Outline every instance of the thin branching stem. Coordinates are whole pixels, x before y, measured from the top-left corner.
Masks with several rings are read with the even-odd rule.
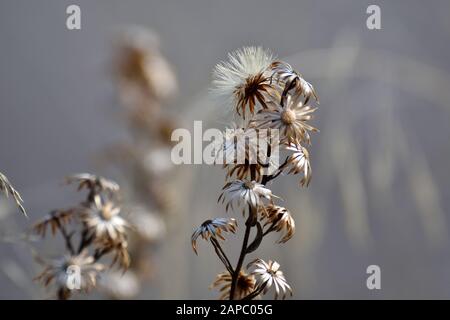
[[[66,229],[64,225],[60,223],[61,222],[57,219],[55,220],[60,231],[65,241],[66,248],[67,248],[71,255],[75,254],[75,252],[71,239],[72,235],[68,234]]]
[[[250,206],[249,211],[249,216],[246,222],[246,227],[244,237],[240,254],[237,265],[232,275],[232,279],[230,291],[230,300],[234,300],[234,296],[236,288],[238,277],[244,261],[247,251],[248,242],[252,225],[252,209]]]
[[[233,272],[234,274],[234,271],[230,262],[227,256],[223,250],[220,244],[215,238],[211,238],[210,240],[219,258],[223,263],[232,276]]]

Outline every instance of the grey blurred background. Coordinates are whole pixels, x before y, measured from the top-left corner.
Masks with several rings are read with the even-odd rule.
[[[296,218],[297,232],[293,240],[280,247],[267,240],[257,256],[279,261],[298,299],[325,298],[360,299],[399,298],[450,298],[450,170],[450,77],[449,46],[450,34],[450,1],[335,1],[197,0],[193,1],[43,0],[37,1],[1,0],[0,8],[0,168],[21,192],[30,216],[30,221],[17,214],[0,217],[1,232],[5,239],[14,239],[11,229],[23,230],[53,208],[64,206],[73,201],[73,191],[61,187],[62,177],[75,172],[103,172],[93,158],[106,147],[128,136],[120,116],[111,67],[113,31],[122,26],[139,25],[153,29],[161,37],[163,53],[174,66],[179,78],[180,94],[167,106],[184,127],[191,128],[193,120],[204,120],[205,126],[222,128],[227,117],[211,103],[207,93],[212,67],[230,51],[245,45],[260,45],[270,49],[298,69],[317,89],[321,104],[314,124],[322,131],[313,137],[312,159],[313,179],[309,189],[299,189],[296,177],[279,178],[272,186],[275,193],[282,196]],[[218,294],[207,288],[222,267],[210,248],[201,242],[199,258],[193,254],[190,244],[191,230],[207,218],[226,214],[216,200],[224,181],[224,171],[219,167],[185,166],[176,191],[182,202],[181,210],[171,217],[168,236],[158,249],[157,280],[148,286],[140,298],[214,298]],[[0,243],[0,298],[42,298],[46,295],[31,280],[38,270],[25,244],[5,240]],[[82,30],[67,31],[65,9],[70,4],[78,4],[82,11]],[[382,290],[366,289],[366,267],[372,264],[381,266]],[[381,6],[381,30],[366,29],[366,9],[371,3]],[[239,246],[237,242],[230,241],[227,248]]]

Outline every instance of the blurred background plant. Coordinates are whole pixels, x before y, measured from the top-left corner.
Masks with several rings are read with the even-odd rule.
[[[65,253],[60,255],[56,258],[51,259],[34,254],[36,261],[43,265],[43,271],[34,279],[46,288],[52,285],[56,287],[56,294],[50,295],[61,300],[66,300],[79,293],[87,293],[96,288],[100,278],[108,278],[106,271],[116,266],[125,273],[130,265],[130,259],[128,251],[127,230],[132,226],[120,214],[120,208],[118,204],[118,198],[119,186],[114,182],[107,179],[89,174],[79,174],[66,178],[67,183],[77,185],[79,190],[87,189],[87,198],[78,205],[63,209],[54,210],[33,226],[33,231],[43,239],[50,233],[54,237],[58,232],[65,247]],[[106,256],[112,256],[109,267],[100,261]]]
[[[450,103],[449,18],[450,2],[442,0],[426,3],[416,0],[380,1],[382,30],[366,29],[366,9],[372,2],[347,0],[325,1],[258,0],[240,1],[197,0],[181,2],[79,0],[83,18],[81,31],[68,31],[65,27],[65,10],[68,4],[63,1],[27,1],[5,0],[0,3],[1,28],[0,75],[0,166],[23,196],[28,214],[34,222],[52,209],[79,202],[78,195],[57,186],[60,178],[71,172],[97,172],[118,181],[124,192],[124,204],[128,203],[128,176],[105,170],[90,158],[118,141],[133,141],[130,132],[119,127],[118,115],[117,86],[110,74],[111,30],[121,25],[138,24],[155,28],[164,42],[161,50],[177,71],[179,89],[177,101],[166,101],[164,106],[179,122],[176,126],[190,128],[193,120],[204,120],[204,129],[229,123],[221,108],[214,108],[207,91],[213,66],[231,49],[252,45],[277,48],[277,54],[315,84],[320,84],[320,104],[315,125],[322,130],[311,149],[315,175],[309,187],[298,192],[297,181],[273,182],[273,193],[280,194],[296,215],[296,235],[283,247],[261,244],[261,250],[280,264],[294,290],[294,298],[450,298],[450,264],[449,248],[450,190],[448,164],[450,160]],[[221,189],[215,183],[223,178],[223,169],[206,165],[176,167],[177,179],[168,182],[178,204],[166,218],[166,238],[153,248],[153,266],[159,273],[150,284],[141,286],[141,298],[217,298],[216,291],[205,291],[221,266],[216,257],[205,254],[193,256],[188,239],[194,227],[223,208],[211,201]],[[29,277],[40,272],[24,244],[22,232],[30,222],[17,213],[14,202],[0,200],[0,298],[41,298],[47,296]],[[379,264],[382,274],[382,290],[367,290],[365,269],[371,264]],[[60,252],[52,243],[38,249],[41,254]],[[129,279],[125,287],[132,291],[135,287]]]
[[[120,113],[127,121],[131,139],[125,142],[111,146],[99,158],[99,165],[112,168],[124,183],[128,209],[130,213],[130,220],[137,230],[131,239],[129,249],[133,263],[130,270],[125,278],[115,275],[111,278],[105,277],[102,282],[108,290],[111,297],[118,298],[132,298],[137,296],[143,283],[152,279],[154,275],[154,254],[160,241],[166,236],[168,216],[174,208],[176,199],[171,185],[177,182],[175,168],[171,160],[171,134],[177,122],[164,106],[165,102],[174,98],[178,88],[176,77],[172,68],[160,51],[159,37],[153,31],[140,27],[134,26],[125,28],[118,34],[115,43],[115,57],[113,65],[119,99],[123,109]]]

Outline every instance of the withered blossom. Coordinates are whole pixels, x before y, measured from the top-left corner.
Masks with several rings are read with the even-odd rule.
[[[251,179],[251,176],[253,173],[255,182],[261,182],[262,177],[264,173],[265,169],[262,165],[258,164],[254,164],[244,163],[245,164],[223,165],[227,169],[226,178],[227,179],[234,177],[240,180]]]
[[[27,216],[25,208],[23,206],[23,202],[24,202],[20,194],[12,185],[6,176],[0,172],[0,192],[4,194],[7,198],[11,195],[14,199],[16,205],[25,216]]]
[[[129,270],[125,273],[118,271],[113,270],[103,274],[99,280],[98,287],[109,297],[113,299],[130,299],[134,297],[138,294],[141,285],[139,280],[137,276],[133,271]]]
[[[86,189],[94,193],[106,192],[115,193],[119,191],[120,187],[116,182],[107,179],[103,177],[87,173],[81,173],[66,177],[66,184],[78,184],[78,190]]]
[[[253,275],[248,274],[241,270],[238,274],[235,294],[235,298],[239,300],[244,298],[253,292],[255,288],[256,281]],[[216,288],[220,291],[220,295],[219,299],[224,300],[229,298],[232,280],[232,275],[227,271],[218,274],[215,280],[212,284],[210,288]]]
[[[272,198],[277,196],[273,195],[271,190],[267,188],[263,185],[255,181],[243,180],[234,180],[236,181],[229,182],[223,187],[223,191],[219,197],[218,201],[223,203],[227,202],[225,206],[227,211],[230,209],[234,210],[234,206],[242,207],[245,211],[246,207],[243,205],[248,205],[256,210],[262,203],[262,199],[272,200]]]
[[[294,89],[294,94],[299,95],[303,95],[305,98],[305,103],[309,103],[308,102],[312,96],[318,102],[318,98],[313,86],[303,78],[301,74],[295,71],[288,63],[280,61],[274,61],[270,67],[272,74],[271,79],[278,81],[276,82],[284,81],[284,88],[282,96],[285,97],[290,90]]]
[[[122,82],[128,92],[134,87],[157,99],[165,99],[174,95],[178,88],[175,74],[171,65],[160,52],[158,36],[150,30],[138,27],[133,27],[123,31],[118,40],[120,51],[118,59],[118,75]]]
[[[295,232],[295,222],[290,212],[285,208],[274,204],[270,204],[261,211],[262,219],[265,223],[264,222],[264,227],[268,226],[270,231],[282,232],[283,234],[278,241],[278,243],[284,243],[291,239]]]
[[[315,132],[319,131],[307,122],[313,119],[313,114],[316,109],[308,105],[305,105],[300,96],[296,96],[288,95],[284,106],[277,101],[272,100],[268,102],[268,108],[260,110],[252,120],[252,124],[257,128],[264,129],[278,129],[280,133],[281,142],[293,143],[292,142],[298,143],[303,142],[310,144],[310,137],[309,132]]]
[[[47,229],[50,228],[52,235],[55,235],[58,229],[72,221],[78,211],[75,207],[74,209],[60,210],[56,210],[51,212],[42,220],[34,225],[33,228],[34,232],[43,237],[45,237]]]
[[[104,201],[100,196],[96,195],[93,200],[94,201],[80,213],[80,217],[81,221],[89,232],[97,239],[101,239],[105,238],[115,242],[124,239],[127,227],[129,227],[129,223],[119,215],[121,209],[113,204],[110,200]]]
[[[237,228],[237,224],[236,219],[232,218],[216,218],[211,220],[207,220],[204,222],[197,228],[195,230],[191,237],[191,241],[192,247],[195,253],[198,254],[197,249],[197,239],[201,236],[205,240],[212,238],[216,240],[220,239],[225,240],[224,235],[223,237],[222,232],[228,232],[235,233]]]
[[[287,160],[286,167],[285,167],[289,174],[295,174],[302,173],[302,177],[300,181],[300,186],[308,186],[311,180],[312,172],[309,153],[307,149],[299,144],[291,144],[285,148],[292,153]]]
[[[214,77],[213,84],[214,86],[213,93],[216,94],[218,99],[223,99],[235,106],[235,112],[245,118],[247,108],[252,115],[255,111],[255,107],[258,102],[263,107],[265,107],[265,101],[264,94],[272,89],[267,71],[273,60],[272,54],[260,47],[247,47],[228,54],[228,60],[218,64],[215,68],[213,76]]]
[[[100,238],[96,239],[94,243],[96,248],[96,252],[95,255],[97,259],[107,254],[111,254],[112,258],[111,267],[116,266],[124,271],[125,271],[130,267],[131,261],[130,256],[128,250],[128,242],[123,238],[118,241],[114,241],[110,238]]]
[[[253,268],[251,274],[256,277],[256,286],[261,289],[263,294],[266,294],[273,285],[275,288],[275,294],[274,299],[278,299],[280,295],[283,300],[289,292],[292,297],[292,290],[290,286],[287,282],[282,271],[280,269],[280,265],[275,261],[270,260],[267,262],[259,258],[251,262],[250,262],[247,268]]]
[[[61,289],[69,290],[74,288],[70,288],[71,272],[69,269],[76,268],[80,273],[80,289],[86,292],[90,290],[96,286],[99,275],[105,268],[103,264],[96,262],[93,256],[89,255],[88,250],[83,250],[80,254],[74,255],[66,255],[60,258],[50,261],[46,264],[45,269],[34,279],[41,283],[46,287],[53,283]]]
[[[167,232],[165,223],[161,216],[155,212],[150,211],[140,206],[129,209],[131,213],[129,219],[130,223],[133,227],[139,237],[146,241],[150,242],[158,240],[162,238]]]

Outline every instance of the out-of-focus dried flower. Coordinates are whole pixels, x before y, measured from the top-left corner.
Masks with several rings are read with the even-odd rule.
[[[78,190],[86,189],[95,194],[102,192],[109,192],[112,194],[118,192],[120,188],[118,184],[111,180],[102,177],[87,173],[79,173],[81,174],[76,174],[65,178],[68,184],[78,184]]]
[[[295,174],[302,173],[303,175],[300,181],[301,186],[308,186],[310,182],[312,175],[312,171],[310,162],[310,158],[308,150],[304,147],[298,144],[291,144],[285,148],[287,150],[292,152],[292,153],[287,160],[286,167],[289,174]]]
[[[236,219],[232,218],[216,218],[214,219],[205,221],[196,229],[192,235],[191,239],[192,247],[195,253],[198,254],[197,249],[197,240],[200,235],[205,241],[213,237],[216,240],[220,239],[225,240],[221,232],[229,232],[236,233],[237,224]]]
[[[310,83],[303,79],[302,75],[295,71],[288,63],[280,61],[275,61],[271,64],[270,68],[272,71],[272,79],[274,79],[278,82],[280,81],[284,82],[284,90],[282,96],[285,97],[290,90],[294,89],[296,95],[303,95],[305,98],[305,103],[307,103],[312,96],[317,102],[318,98],[313,86]]]
[[[88,291],[96,286],[99,273],[105,269],[104,264],[96,263],[94,257],[89,255],[88,251],[84,250],[79,255],[67,255],[49,262],[46,266],[42,273],[34,279],[40,282],[46,287],[53,282],[60,288],[71,289],[69,283],[71,280],[71,273],[70,269],[76,268],[80,273],[80,290]]]
[[[246,180],[251,179],[251,175],[253,171],[254,177],[255,182],[260,182],[262,177],[264,173],[264,167],[258,164],[252,164],[246,163],[244,164],[226,165],[224,166],[228,168],[227,169],[226,179],[233,177],[235,177],[240,180]]]
[[[161,54],[159,48],[159,40],[156,34],[149,30],[143,28],[136,27],[129,28],[122,33],[119,39],[119,45],[121,48],[121,53],[118,64],[119,68],[118,72],[121,79],[127,84],[139,87],[158,99],[164,99],[174,95],[178,87],[175,75],[172,67]]]
[[[132,213],[129,218],[130,222],[134,229],[141,238],[147,241],[155,241],[163,237],[166,233],[166,225],[163,219],[159,215],[149,211],[142,207],[137,207],[130,209],[131,213]]]
[[[125,273],[117,271],[111,271],[103,274],[99,281],[98,286],[110,297],[114,299],[130,299],[136,296],[140,289],[140,284],[139,280],[137,276],[133,271],[130,270]]]
[[[237,282],[236,286],[235,297],[239,300],[247,296],[253,292],[255,288],[256,281],[253,275],[248,274],[241,270],[237,278]],[[220,295],[219,299],[224,300],[229,298],[231,286],[232,278],[231,274],[227,271],[224,271],[216,276],[216,278],[210,288],[216,288],[220,290]]]
[[[15,202],[17,206],[24,215],[27,216],[25,209],[22,203],[24,202],[19,192],[14,188],[5,175],[0,172],[0,192],[4,194],[8,198],[10,194],[13,197]]]
[[[229,61],[219,63],[214,70],[214,78],[213,83],[214,87],[213,92],[220,99],[224,99],[230,104],[235,106],[237,114],[241,115],[245,118],[246,108],[252,115],[255,111],[255,105],[259,102],[263,108],[265,104],[264,94],[271,90],[271,86],[269,81],[269,77],[266,71],[272,62],[273,58],[271,53],[259,47],[247,47],[228,54]]]
[[[300,96],[294,96],[288,95],[286,99],[286,105],[283,106],[278,102],[271,100],[267,102],[268,108],[260,110],[256,116],[252,120],[252,125],[258,128],[263,129],[271,128],[280,130],[280,134],[282,141],[286,141],[288,144],[292,142],[298,143],[303,142],[310,144],[310,138],[309,131],[314,132],[319,131],[308,123],[308,121],[314,118],[312,114],[316,109],[303,103]]]
[[[277,243],[284,243],[291,239],[295,232],[295,222],[290,213],[286,208],[272,204],[270,204],[261,211],[262,218],[265,222],[264,226],[270,225],[269,230],[279,232],[283,231],[283,234]]]
[[[171,160],[171,150],[168,148],[157,148],[159,149],[154,149],[146,153],[143,160],[144,165],[146,169],[150,172],[154,174],[163,174],[169,172],[173,167],[173,163]]]
[[[80,217],[87,230],[94,235],[96,239],[100,239],[107,238],[114,242],[116,241],[120,241],[125,238],[125,228],[129,226],[128,222],[119,215],[120,211],[120,208],[115,206],[113,202],[109,201],[103,201],[100,196],[96,195],[93,202],[81,212]]]
[[[244,211],[247,208],[243,205],[249,205],[256,210],[262,203],[262,197],[271,201],[274,196],[271,190],[267,188],[263,185],[255,181],[243,180],[236,180],[226,184],[223,188],[223,191],[219,197],[218,201],[224,203],[226,202],[226,211],[230,208],[234,210],[233,206],[236,205],[239,207],[243,206]]]
[[[112,254],[113,258],[111,263],[111,267],[116,265],[125,272],[129,267],[131,262],[130,257],[128,250],[128,242],[124,239],[120,239],[120,241],[114,241],[109,238],[96,239],[95,244],[97,248],[96,254],[99,258],[105,254]]]
[[[251,262],[250,262],[247,268],[253,268],[251,274],[256,277],[256,286],[259,288],[263,288],[262,293],[266,294],[269,289],[273,286],[275,287],[275,294],[274,299],[279,299],[277,298],[281,296],[283,300],[288,292],[292,297],[292,290],[290,286],[287,282],[282,271],[280,269],[280,265],[275,261],[270,260],[267,262],[261,259],[257,259]]]
[[[47,229],[50,228],[52,234],[54,236],[58,229],[67,224],[71,222],[78,210],[74,208],[75,209],[61,210],[57,210],[53,211],[47,215],[44,219],[37,223],[33,226],[33,230],[39,235],[45,237]]]

